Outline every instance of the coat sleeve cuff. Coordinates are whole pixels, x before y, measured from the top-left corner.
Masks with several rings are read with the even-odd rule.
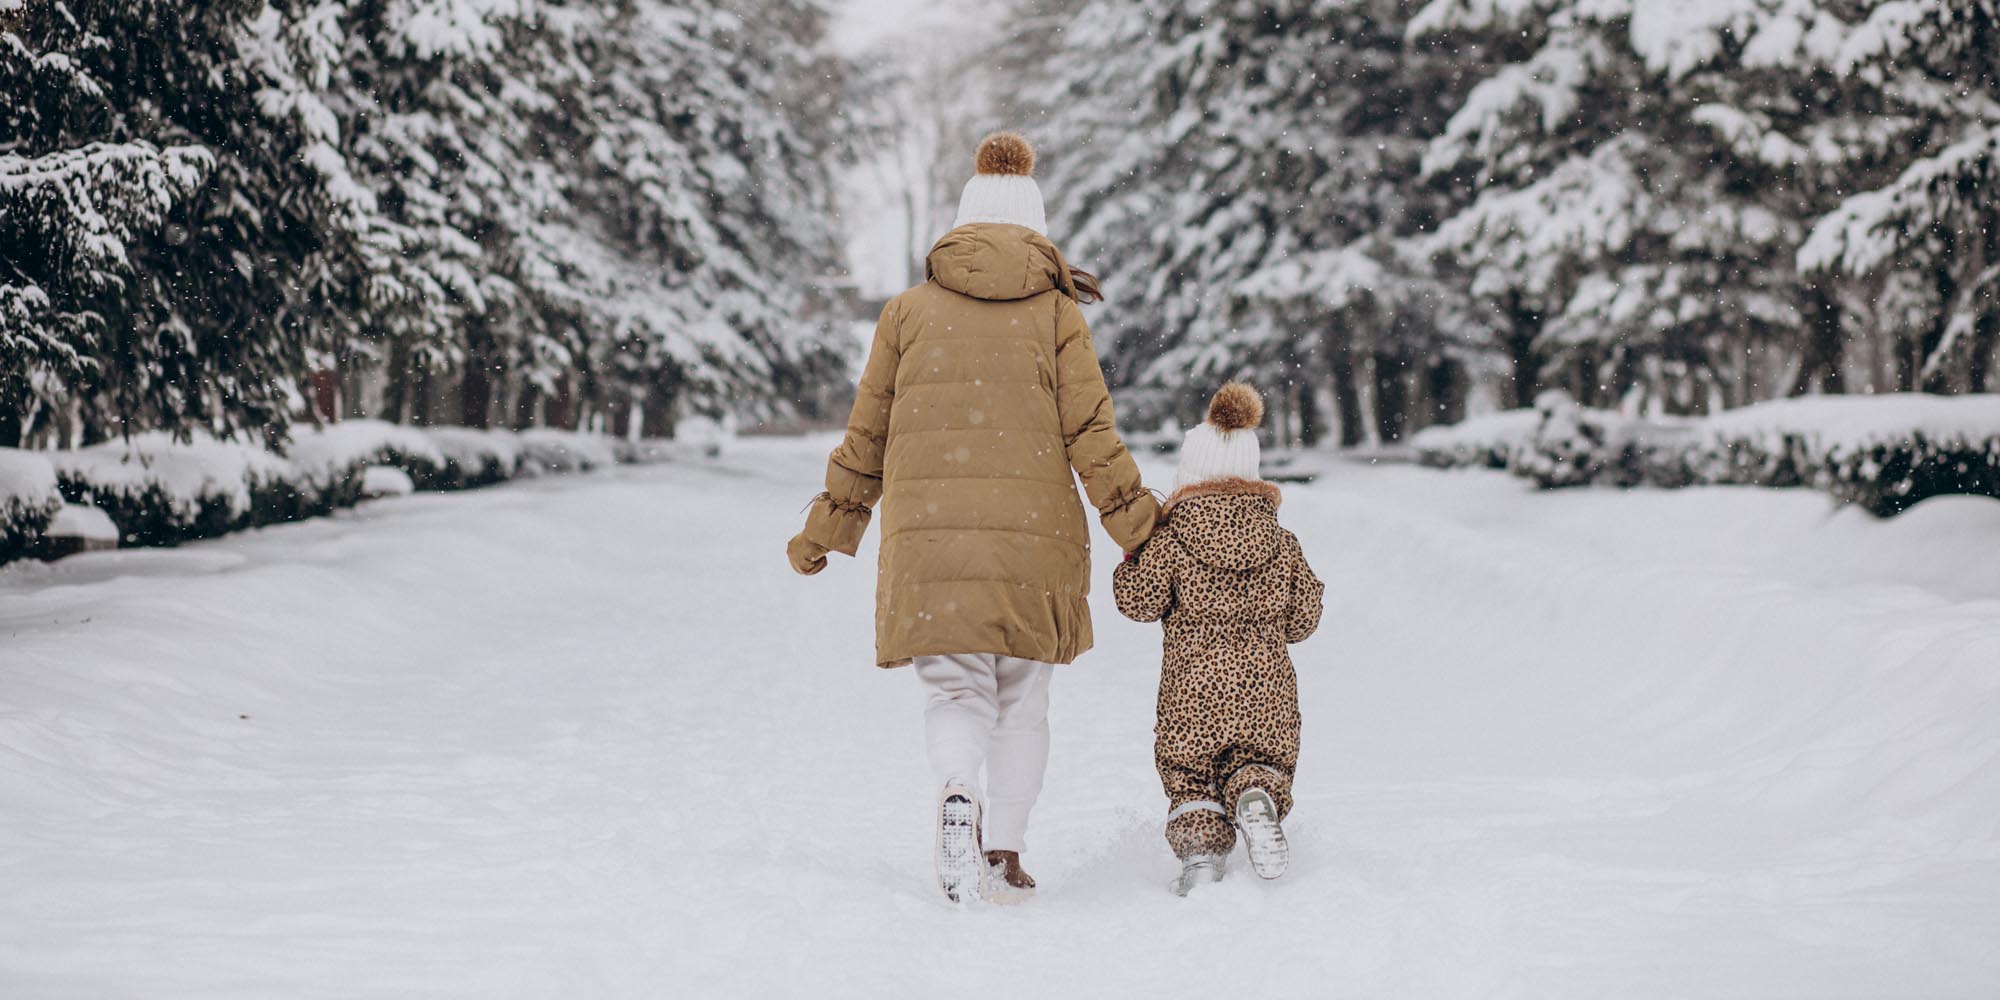
[[[871,518],[871,511],[866,504],[844,503],[835,499],[828,493],[820,493],[812,502],[804,530],[806,537],[830,550],[850,556],[855,554]]]
[[[1118,498],[1101,511],[1101,521],[1109,535],[1126,552],[1136,551],[1151,537],[1158,519],[1160,505],[1156,495],[1142,488],[1134,492]]]

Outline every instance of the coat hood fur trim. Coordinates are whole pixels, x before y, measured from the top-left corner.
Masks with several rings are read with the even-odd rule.
[[[1240,495],[1260,497],[1270,500],[1275,508],[1282,502],[1282,492],[1278,486],[1269,482],[1230,477],[1207,480],[1176,489],[1168,498],[1162,508],[1163,517],[1183,501],[1205,496],[1218,495]]]

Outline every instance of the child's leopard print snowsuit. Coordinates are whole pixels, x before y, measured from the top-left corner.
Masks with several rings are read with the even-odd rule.
[[[1321,619],[1323,586],[1307,565],[1296,537],[1277,523],[1278,488],[1260,481],[1223,478],[1185,487],[1169,499],[1164,520],[1140,554],[1120,565],[1114,573],[1114,597],[1121,613],[1137,621],[1164,620],[1164,659],[1157,713],[1155,758],[1171,806],[1165,835],[1177,856],[1228,853],[1236,838],[1230,819],[1236,797],[1253,785],[1269,791],[1282,814],[1290,810],[1292,776],[1299,748],[1300,719],[1295,676],[1287,646],[1311,636]]]

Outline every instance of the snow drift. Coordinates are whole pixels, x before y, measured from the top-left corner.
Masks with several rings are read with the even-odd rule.
[[[872,544],[811,580],[793,576],[778,553],[819,477],[830,440],[752,440],[718,461],[405,500],[173,551],[103,553],[0,573],[9,681],[0,697],[1,853],[13,860],[0,906],[0,992],[24,996],[378,997],[691,996],[1182,995],[1190,982],[1222,982],[1247,995],[1442,998],[1981,998],[2000,974],[2000,566],[1989,557],[2000,503],[1948,496],[1883,522],[1809,492],[1736,489],[1541,492],[1505,474],[1344,465],[1289,493],[1281,514],[1330,588],[1322,632],[1295,649],[1306,725],[1289,875],[1271,885],[1240,877],[1175,900],[1150,740],[1160,634],[1108,611],[1109,547],[1098,550],[1098,647],[1056,679],[1053,764],[1025,855],[1043,890],[1029,907],[956,913],[928,885],[930,792],[913,678],[871,667]]]

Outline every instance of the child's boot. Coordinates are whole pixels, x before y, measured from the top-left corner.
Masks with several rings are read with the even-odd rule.
[[[1253,870],[1262,878],[1274,879],[1285,873],[1289,860],[1289,847],[1280,822],[1290,809],[1291,772],[1289,767],[1258,761],[1238,766],[1223,783],[1223,801],[1232,803],[1234,824],[1244,840]]]
[[[1186,896],[1196,884],[1220,881],[1226,873],[1226,858],[1234,844],[1235,834],[1221,805],[1209,799],[1190,799],[1175,806],[1169,813],[1165,828],[1166,840],[1183,865],[1181,875],[1170,884],[1176,895]]]
[[[1181,859],[1182,863],[1181,873],[1169,886],[1177,896],[1186,897],[1195,885],[1205,882],[1211,883],[1221,881],[1226,873],[1226,855],[1208,854],[1191,854]]]
[[[1262,788],[1251,785],[1239,795],[1236,802],[1235,822],[1242,835],[1253,871],[1262,879],[1275,879],[1285,873],[1289,860],[1289,847],[1281,825],[1279,809],[1269,793]]]

